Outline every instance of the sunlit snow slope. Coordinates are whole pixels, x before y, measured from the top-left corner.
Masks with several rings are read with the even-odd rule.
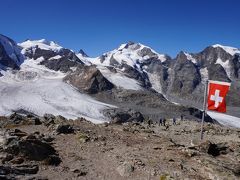
[[[212,111],[208,111],[207,114],[218,121],[221,124],[227,126],[240,128],[240,118],[236,117],[221,113],[219,113]]]
[[[99,123],[106,120],[104,116],[102,115],[101,110],[105,109],[111,106],[97,101],[93,99],[87,95],[79,93],[79,92],[69,85],[63,82],[62,79],[65,75],[63,73],[57,72],[50,70],[43,66],[37,65],[42,59],[40,58],[36,60],[27,59],[21,66],[21,70],[14,73],[10,71],[3,72],[4,76],[0,77],[0,115],[9,115],[14,110],[24,109],[31,112],[41,116],[46,113],[50,113],[56,115],[61,115],[65,117],[70,118],[84,117],[91,121],[95,123]]]

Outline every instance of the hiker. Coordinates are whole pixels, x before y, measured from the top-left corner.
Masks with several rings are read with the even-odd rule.
[[[152,123],[152,121],[149,117],[147,122],[148,126],[149,127],[150,127]]]
[[[176,125],[176,119],[177,118],[173,117],[173,125]]]
[[[159,121],[159,126],[162,126],[163,122],[162,118],[160,118]]]
[[[180,118],[181,121],[183,121],[183,115],[181,115]]]
[[[166,126],[166,119],[164,117],[163,122],[163,126]]]

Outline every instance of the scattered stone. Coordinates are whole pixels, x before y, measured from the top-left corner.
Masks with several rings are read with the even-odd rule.
[[[40,119],[40,118],[37,117],[33,117],[32,120],[33,120],[35,125],[41,125],[42,123]]]
[[[44,141],[49,143],[53,141],[55,139],[53,137],[49,136],[44,136],[43,139]]]
[[[12,154],[6,154],[5,157],[2,158],[2,163],[5,164],[5,162],[11,161],[14,157]]]
[[[43,118],[46,120],[54,120],[55,118],[55,116],[51,114],[44,114]]]
[[[203,152],[207,153],[213,156],[217,156],[221,154],[226,154],[227,152],[228,147],[223,144],[216,144],[210,142],[210,141],[206,141],[202,143],[198,146],[200,151]]]
[[[0,166],[0,175],[6,175],[10,174],[11,176],[11,174],[20,175],[32,174],[36,174],[37,173],[39,169],[38,165],[17,165],[15,166]]]
[[[78,140],[83,143],[88,142],[90,140],[89,136],[83,133],[78,133],[77,136]]]
[[[46,159],[50,157],[52,155],[57,155],[56,152],[56,150],[48,143],[41,139],[42,135],[37,136],[33,134],[30,134],[24,138],[14,137],[10,138],[6,143],[3,148],[4,152],[9,153],[7,154],[15,155],[15,156],[19,155],[29,160],[41,161]]]
[[[60,156],[54,155],[50,155],[49,157],[44,160],[44,164],[46,165],[50,165],[57,166],[62,162],[60,158],[58,157]]]
[[[10,163],[15,164],[22,164],[24,161],[25,160],[21,157],[17,157],[13,159],[10,161]]]
[[[155,150],[161,150],[162,148],[163,147],[155,146],[152,148]]]
[[[127,162],[124,162],[123,164],[117,167],[117,171],[122,177],[126,177],[130,176],[133,171],[134,171],[134,167],[131,163]]]
[[[25,117],[19,114],[15,113],[11,115],[9,116],[11,117],[9,117],[11,121],[12,121],[16,124],[18,124],[25,119]]]
[[[13,132],[9,132],[10,136],[15,136],[22,137],[27,136],[27,133],[24,132],[18,129],[14,129],[14,131]]]
[[[74,130],[72,126],[70,125],[58,125],[56,129],[56,132],[59,134],[69,134],[74,132]]]
[[[240,165],[238,164],[233,166],[233,171],[232,169],[233,173],[237,176],[240,176]]]

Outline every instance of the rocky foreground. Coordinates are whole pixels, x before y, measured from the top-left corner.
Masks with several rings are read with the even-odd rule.
[[[160,126],[159,124],[148,121],[119,123],[118,121],[96,125],[83,119],[73,120],[67,120],[63,117],[59,116],[47,115],[41,118],[33,115],[23,116],[18,114],[14,114],[9,117],[0,117],[0,124],[1,128],[0,135],[0,179],[89,179],[117,180],[126,179],[144,179],[148,180],[161,179],[240,179],[240,129],[231,129],[217,125],[205,123],[204,128],[204,141],[199,141],[200,133],[200,123],[193,121],[177,121],[177,125],[172,125],[172,120],[167,120],[166,126]]]

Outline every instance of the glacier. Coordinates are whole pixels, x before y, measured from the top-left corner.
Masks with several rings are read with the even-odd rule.
[[[54,115],[61,115],[67,118],[75,119],[79,117],[83,117],[95,123],[100,123],[108,121],[101,112],[103,110],[109,108],[113,108],[114,106],[100,102],[87,95],[80,92],[73,87],[63,82],[62,79],[66,74],[59,72],[53,71],[43,66],[39,65],[39,62],[43,60],[43,58],[36,59],[38,60],[26,59],[20,67],[20,71],[16,71],[10,70],[3,72],[4,76],[0,77],[0,114],[4,116],[10,115],[13,111],[23,109],[38,115],[42,116],[46,113],[50,113]]]

